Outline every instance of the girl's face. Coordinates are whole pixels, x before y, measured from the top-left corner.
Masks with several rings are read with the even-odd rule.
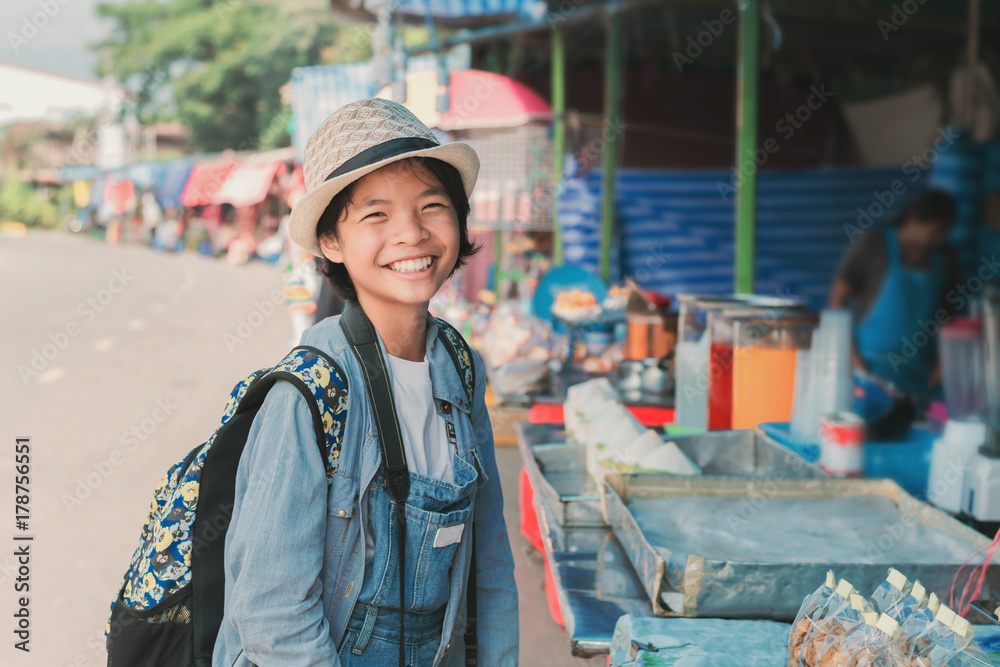
[[[419,163],[401,161],[393,163],[365,176],[357,182],[349,202],[337,225],[337,236],[320,239],[320,246],[328,260],[345,264],[361,303],[378,301],[388,305],[426,305],[452,272],[458,257],[459,243],[457,214],[441,183]]]

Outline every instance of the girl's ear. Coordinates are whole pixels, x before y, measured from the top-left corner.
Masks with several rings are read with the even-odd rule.
[[[343,254],[341,251],[339,242],[331,235],[327,235],[320,239],[319,240],[320,247],[325,257],[332,262],[340,263],[344,263],[343,258]]]

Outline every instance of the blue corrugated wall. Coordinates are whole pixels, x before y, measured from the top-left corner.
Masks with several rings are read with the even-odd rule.
[[[926,173],[899,169],[847,168],[789,172],[767,171],[758,176],[757,293],[801,297],[817,308],[825,304],[836,267],[850,243],[849,235],[867,231],[858,223],[860,207],[875,214],[870,228],[887,223],[905,200],[926,188]],[[618,170],[617,174],[616,199],[619,222],[621,270],[647,288],[666,294],[689,293],[721,293],[733,291],[734,209],[730,171]],[[560,223],[564,232],[565,261],[595,270],[599,263],[600,223],[600,172],[594,171],[564,185],[560,195]]]

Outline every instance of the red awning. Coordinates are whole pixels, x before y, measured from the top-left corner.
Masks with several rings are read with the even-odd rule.
[[[236,207],[249,206],[262,202],[268,194],[276,174],[283,174],[286,166],[281,162],[271,162],[263,164],[242,164],[230,173],[228,178],[217,191],[212,198],[213,203],[228,203]]]
[[[117,215],[121,215],[134,208],[136,203],[136,198],[134,184],[129,180],[123,180],[114,182],[109,179],[105,183],[103,194],[103,201],[111,206],[113,213]]]
[[[231,173],[239,164],[230,160],[208,164],[198,164],[192,169],[180,198],[181,205],[189,207],[200,206],[214,203],[214,198]]]
[[[439,118],[438,127],[443,130],[478,128],[516,127],[535,120],[548,120],[551,116],[551,107],[542,97],[522,83],[496,73],[470,69],[451,71],[448,89],[450,100],[449,110]]]

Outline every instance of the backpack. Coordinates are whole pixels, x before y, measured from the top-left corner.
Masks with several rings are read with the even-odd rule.
[[[224,544],[234,505],[236,471],[253,421],[274,381],[288,380],[306,397],[311,409],[318,445],[325,463],[328,485],[336,475],[347,413],[348,388],[345,374],[326,353],[310,346],[296,346],[275,367],[258,370],[239,382],[231,392],[220,425],[207,441],[191,450],[183,460],[170,467],[154,491],[149,513],[117,596],[112,603],[105,633],[109,667],[210,667],[215,643],[224,613]],[[444,344],[461,377],[471,406],[475,387],[473,357],[467,343],[451,325],[436,317],[439,340]],[[474,615],[474,591],[470,589],[470,614]]]

